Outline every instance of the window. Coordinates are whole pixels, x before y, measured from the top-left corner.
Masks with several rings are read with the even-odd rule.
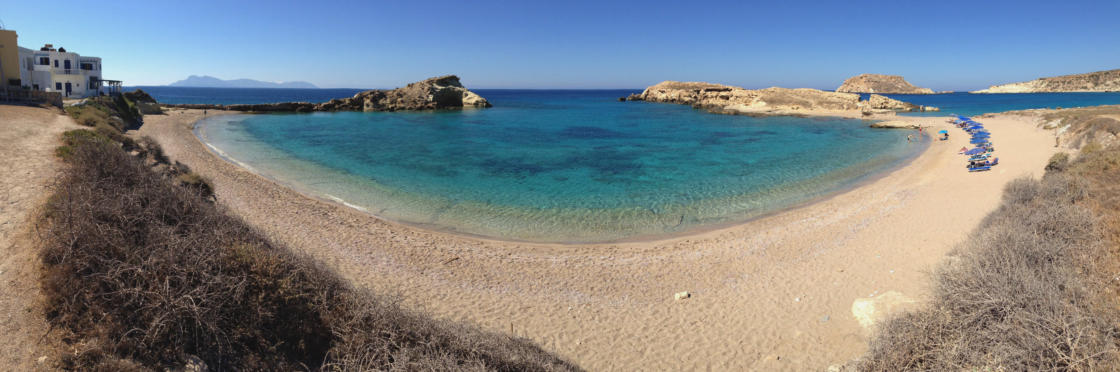
[[[83,62],[81,63],[80,64],[80,69],[85,70],[93,70],[93,64],[88,62]]]
[[[59,67],[59,64],[57,59],[55,60],[54,61],[54,67],[57,68]]]
[[[55,89],[59,91],[61,91],[62,90],[62,86],[60,82],[56,82],[55,85]]]
[[[50,65],[50,61],[49,57],[40,57],[39,60],[39,65],[44,65],[48,66]]]
[[[71,69],[71,60],[64,60],[64,68],[68,70]]]

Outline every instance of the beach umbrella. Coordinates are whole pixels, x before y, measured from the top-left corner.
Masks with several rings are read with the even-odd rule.
[[[972,144],[982,144],[987,143],[990,141],[987,139],[979,138],[981,139],[973,139],[969,142]]]
[[[990,134],[986,133],[975,133],[971,136],[974,138],[986,138],[990,137]]]
[[[967,117],[963,116],[958,116],[958,119],[964,121],[971,121],[971,119]]]
[[[948,131],[946,130],[941,130],[937,133],[942,134],[948,133]]]
[[[965,152],[966,155],[973,155],[983,153],[988,150],[981,148],[974,148]]]

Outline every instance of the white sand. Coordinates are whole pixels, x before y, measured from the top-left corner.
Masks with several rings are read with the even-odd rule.
[[[967,145],[967,135],[938,118],[896,118],[950,130],[952,141],[935,143],[913,163],[872,182],[826,200],[741,225],[702,234],[652,242],[594,245],[557,245],[502,242],[450,235],[384,221],[336,203],[306,197],[213,156],[193,135],[190,126],[202,116],[200,111],[176,110],[169,115],[149,116],[139,134],[155,137],[170,156],[212,180],[220,203],[274,239],[326,262],[360,286],[399,294],[407,305],[443,317],[465,320],[493,330],[527,337],[591,370],[818,370],[853,359],[865,351],[869,335],[852,313],[853,301],[887,294],[896,299],[923,299],[929,284],[928,272],[998,204],[1004,184],[1017,177],[1042,175],[1044,164],[1054,151],[1052,134],[1036,128],[1031,117],[1000,117],[982,120],[990,130],[1002,164],[990,173],[969,174],[957,150]],[[690,291],[691,299],[674,300],[675,292]]]

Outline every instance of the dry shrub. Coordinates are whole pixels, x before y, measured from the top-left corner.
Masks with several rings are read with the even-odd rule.
[[[524,370],[575,370],[579,368],[525,341],[431,318],[399,308],[393,300],[354,288],[315,261],[269,242],[260,233],[206,201],[196,190],[179,186],[122,150],[118,144],[98,139],[73,141],[68,168],[49,201],[44,219],[43,282],[48,320],[73,349],[63,352],[61,368],[81,370],[154,370],[177,369],[196,356],[212,370]],[[85,131],[71,135],[96,138]]]
[[[1098,262],[1110,258],[1093,212],[1084,206],[1094,195],[1092,186],[1081,179],[1058,173],[1049,175],[1042,180],[1019,179],[1007,185],[1002,203],[955,252],[955,257],[936,271],[932,302],[927,308],[892,319],[882,324],[868,354],[860,361],[859,369],[873,371],[923,370],[1098,370],[1116,367],[1120,342],[1119,316],[1113,298],[1104,294],[1109,282],[1096,268]]]

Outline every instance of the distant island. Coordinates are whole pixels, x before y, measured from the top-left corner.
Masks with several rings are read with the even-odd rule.
[[[863,74],[847,79],[835,92],[859,93],[900,94],[934,94],[934,91],[928,88],[921,88],[913,85],[905,80],[902,76],[894,75],[870,74]]]
[[[974,93],[1033,93],[1056,92],[1120,92],[1120,69],[1079,74],[1042,78],[1031,81],[992,86],[987,89],[970,92]]]
[[[334,99],[324,103],[298,102],[282,102],[278,103],[217,105],[213,104],[186,104],[164,105],[170,107],[196,109],[212,109],[251,112],[305,112],[326,111],[330,112],[343,111],[387,111],[485,108],[493,107],[486,99],[466,89],[456,75],[446,75],[408,84],[407,86],[390,90],[376,89],[357,93],[353,97]]]
[[[277,83],[261,81],[249,79],[241,79],[225,80],[209,76],[204,76],[192,75],[185,79],[174,82],[168,85],[174,87],[198,87],[221,88],[263,88],[318,89],[318,87],[310,83],[301,81],[281,82]]]

